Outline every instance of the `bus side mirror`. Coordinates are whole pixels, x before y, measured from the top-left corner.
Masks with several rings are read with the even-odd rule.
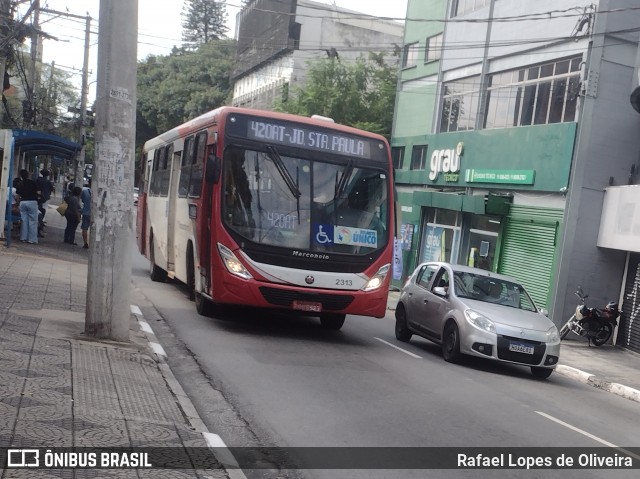
[[[219,181],[221,173],[221,159],[212,154],[207,157],[206,168],[205,179],[207,183],[211,184],[215,184]]]

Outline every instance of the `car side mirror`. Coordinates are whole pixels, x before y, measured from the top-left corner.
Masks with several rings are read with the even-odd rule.
[[[438,296],[445,297],[445,298],[448,297],[448,293],[446,288],[442,287],[435,287],[432,292]]]
[[[539,313],[540,313],[548,317],[549,311],[545,308],[538,308]]]
[[[221,162],[220,158],[212,154],[207,157],[206,168],[205,179],[208,184],[215,184],[219,181],[221,173]]]

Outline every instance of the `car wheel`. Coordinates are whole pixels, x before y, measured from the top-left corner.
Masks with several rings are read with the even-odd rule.
[[[328,330],[340,330],[345,322],[346,314],[325,314],[320,317],[321,326]]]
[[[399,304],[395,312],[396,323],[395,324],[395,335],[396,339],[402,342],[409,342],[412,336],[411,332],[408,328],[406,318],[406,311],[403,305]]]
[[[458,361],[460,357],[460,340],[458,327],[454,321],[449,321],[445,327],[442,346],[442,353],[445,361],[454,363]]]
[[[155,252],[153,240],[153,236],[150,241],[150,279],[155,282],[165,282],[167,278],[167,272],[155,264]]]
[[[542,379],[546,379],[552,374],[553,370],[553,369],[549,368],[537,367],[531,367],[531,370],[532,374],[535,378]]]

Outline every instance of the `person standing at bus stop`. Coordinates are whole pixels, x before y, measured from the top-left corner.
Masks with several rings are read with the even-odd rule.
[[[80,196],[82,192],[81,187],[74,187],[71,194],[65,198],[65,200],[68,206],[65,215],[67,223],[64,234],[64,242],[68,244],[77,245],[75,241],[75,236],[76,230],[81,218]]]
[[[90,227],[91,221],[91,185],[92,179],[88,178],[88,187],[83,188],[81,195],[81,199],[82,203],[81,213],[82,217],[81,228],[82,237],[84,242],[83,249],[89,249],[88,240],[88,231]]]
[[[35,181],[29,178],[29,172],[23,168],[20,172],[21,182],[16,188],[16,192],[20,199],[19,205],[21,217],[21,228],[20,241],[32,244],[38,244],[38,188]]]

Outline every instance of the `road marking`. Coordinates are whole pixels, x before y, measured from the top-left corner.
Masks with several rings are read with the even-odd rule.
[[[410,356],[418,359],[422,359],[422,357],[413,353],[410,352],[395,345],[377,337],[373,338],[387,345],[404,353]]]
[[[640,456],[639,456],[616,445],[583,430],[569,424],[550,415],[540,411],[534,411],[538,414],[550,420],[555,422],[568,428],[600,443],[604,445],[618,450],[622,452],[628,456],[633,457],[637,460],[640,460]]]
[[[153,333],[153,331],[150,326],[146,321],[139,320],[139,323],[142,330],[148,333],[154,334]]]
[[[134,314],[141,316],[143,316],[141,309],[136,305],[130,305],[131,312]]]
[[[153,351],[160,356],[167,357],[168,357],[166,353],[160,344],[152,342],[148,342]]]
[[[217,459],[223,466],[231,468],[226,470],[230,477],[241,478],[246,478],[235,458],[219,435],[208,432],[202,432],[202,433],[207,444],[213,451]]]

